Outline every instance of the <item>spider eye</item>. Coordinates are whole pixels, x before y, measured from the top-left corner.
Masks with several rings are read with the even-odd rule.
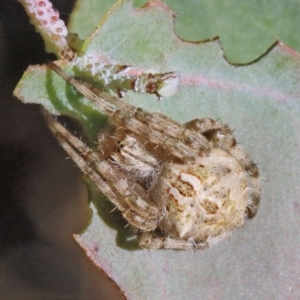
[[[122,141],[117,141],[117,149],[121,149],[125,147],[125,145],[120,142]]]
[[[115,149],[119,152],[121,152],[119,151],[125,147],[125,145],[120,142],[122,141],[117,141],[117,146],[116,144]]]

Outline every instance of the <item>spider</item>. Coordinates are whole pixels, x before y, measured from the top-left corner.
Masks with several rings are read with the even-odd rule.
[[[50,62],[48,66],[92,102],[110,118],[108,131],[100,133],[98,150],[94,151],[79,139],[73,135],[50,114],[46,114],[47,121],[60,144],[83,172],[94,182],[102,193],[114,204],[131,226],[137,229],[139,246],[144,248],[161,249],[202,249],[219,241],[235,228],[242,227],[246,218],[253,218],[257,212],[260,195],[259,169],[236,142],[229,127],[211,119],[197,119],[181,125],[160,113],[150,113],[140,108],[132,106],[109,94],[99,90],[89,83],[68,75],[56,64]]]

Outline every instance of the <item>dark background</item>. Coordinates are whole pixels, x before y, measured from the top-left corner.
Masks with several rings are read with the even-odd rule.
[[[87,203],[88,199],[85,187],[81,182],[79,172],[71,160],[66,160],[66,155],[51,135],[40,112],[40,107],[35,105],[25,105],[12,96],[12,92],[29,64],[42,64],[53,57],[45,53],[43,41],[30,24],[21,4],[13,0],[0,0],[0,174],[0,300],[17,299],[121,299],[117,286],[89,261],[84,252],[74,240],[72,234],[81,232],[87,222],[89,214]],[[57,0],[52,2],[55,8],[59,10],[63,19],[67,20],[75,1],[71,0]]]

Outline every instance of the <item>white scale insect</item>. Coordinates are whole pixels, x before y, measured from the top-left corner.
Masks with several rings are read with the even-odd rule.
[[[78,166],[97,186],[101,191],[120,211],[129,224],[138,230],[138,238],[140,247],[158,249],[162,248],[175,249],[202,249],[219,241],[234,228],[242,227],[246,218],[253,218],[257,211],[260,195],[260,185],[258,168],[236,142],[228,126],[209,119],[197,119],[181,125],[159,113],[151,113],[125,103],[109,94],[101,91],[81,80],[69,76],[53,62],[48,66],[98,107],[104,113],[108,115],[113,134],[99,134],[99,151],[94,151],[73,135],[48,113],[46,117],[50,127],[61,145]]]

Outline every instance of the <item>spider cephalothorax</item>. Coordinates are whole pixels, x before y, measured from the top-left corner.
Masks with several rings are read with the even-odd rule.
[[[259,201],[260,186],[258,169],[247,154],[237,144],[229,127],[209,119],[198,119],[181,125],[158,113],[149,113],[139,108],[133,107],[110,95],[97,90],[93,86],[65,74],[59,67],[52,63],[48,65],[109,116],[111,133],[99,134],[99,151],[94,151],[74,136],[52,117],[47,115],[48,122],[60,143],[81,169],[121,212],[130,225],[139,230],[139,245],[146,248],[193,249],[201,249],[220,240],[234,228],[243,226],[245,218],[252,218],[256,213]]]

